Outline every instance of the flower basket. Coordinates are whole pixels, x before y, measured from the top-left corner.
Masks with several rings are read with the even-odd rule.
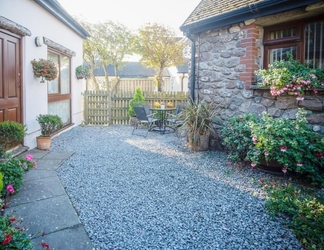
[[[259,85],[264,86],[270,86],[270,91],[272,96],[277,96],[281,95],[285,93],[296,96],[296,100],[303,100],[306,91],[312,91],[316,94],[318,88],[324,87],[324,71],[319,68],[313,68],[308,65],[300,63],[298,60],[294,60],[291,54],[288,54],[288,60],[275,61],[273,64],[269,65],[269,69],[261,69],[255,72],[257,76],[258,75],[262,77],[262,83],[259,83]]]
[[[35,59],[31,61],[33,69],[33,72],[36,77],[40,77],[41,79],[40,83],[44,83],[46,81],[44,80],[51,81],[57,78],[58,74],[58,71],[57,67],[53,61],[49,59],[39,59],[37,62]]]

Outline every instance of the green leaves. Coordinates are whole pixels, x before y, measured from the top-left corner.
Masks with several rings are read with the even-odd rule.
[[[166,67],[177,66],[183,64],[184,62],[183,50],[185,46],[185,44],[179,41],[173,31],[161,24],[153,23],[155,24],[149,24],[142,28],[138,29],[138,35],[135,42],[136,52],[142,57],[141,62],[145,67],[151,67],[156,69],[156,76],[158,83],[158,90],[161,91],[163,81],[162,74],[162,70]]]
[[[133,99],[131,99],[129,103],[129,107],[128,114],[131,116],[135,116],[134,106],[135,107],[136,107],[140,105],[145,105],[145,98],[143,94],[142,89],[138,86],[134,94]]]
[[[289,218],[287,225],[292,228],[296,236],[301,242],[304,248],[309,249],[324,249],[324,201],[323,197],[317,195],[313,190],[299,189],[289,184],[289,185],[277,188],[272,188],[268,189],[268,195],[266,203],[266,208],[272,216],[277,215],[283,215]]]
[[[0,157],[2,152],[4,152],[7,146],[13,146],[18,143],[22,142],[25,136],[27,128],[25,125],[12,121],[5,121],[0,123]]]

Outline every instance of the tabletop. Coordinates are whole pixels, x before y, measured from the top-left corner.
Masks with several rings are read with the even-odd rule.
[[[165,109],[159,108],[150,108],[150,110],[155,111],[172,111],[177,109],[175,108],[163,108]]]

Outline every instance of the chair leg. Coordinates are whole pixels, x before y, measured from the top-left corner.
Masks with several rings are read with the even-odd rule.
[[[138,127],[138,122],[135,122],[134,125],[133,132],[132,130],[132,135],[133,135],[135,131]]]

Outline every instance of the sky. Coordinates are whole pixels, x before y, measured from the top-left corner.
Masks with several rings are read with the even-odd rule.
[[[93,23],[110,20],[114,22],[118,22],[133,30],[135,30],[143,26],[148,23],[155,23],[163,24],[173,30],[179,36],[183,35],[179,28],[199,3],[202,0],[89,0],[56,0],[72,15],[84,19],[89,22]]]

